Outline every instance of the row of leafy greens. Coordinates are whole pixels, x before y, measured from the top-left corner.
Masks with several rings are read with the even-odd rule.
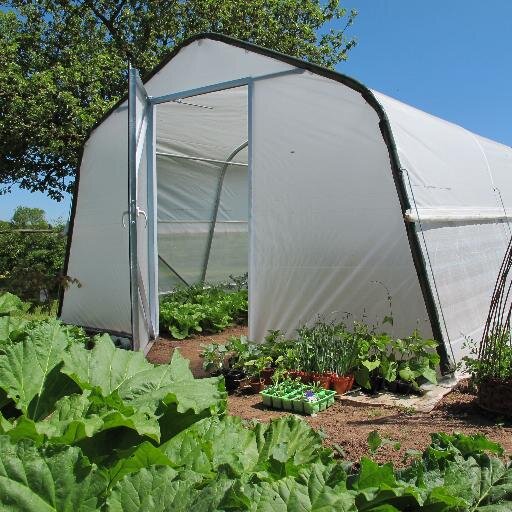
[[[142,354],[118,349],[106,334],[92,339],[92,349],[77,332],[54,319],[28,320],[23,328],[18,323],[25,318],[18,308],[5,312],[5,299],[0,299],[0,509],[12,511],[126,511],[285,511],[289,512],[368,511],[503,511],[512,509],[512,467],[502,461],[502,447],[479,436],[435,434],[428,449],[405,469],[395,471],[390,464],[380,465],[365,457],[358,466],[334,459],[333,452],[322,444],[322,436],[294,415],[267,423],[248,423],[226,414],[226,395],[221,378],[194,380],[186,360],[176,351],[169,365],[155,366],[146,361]]]

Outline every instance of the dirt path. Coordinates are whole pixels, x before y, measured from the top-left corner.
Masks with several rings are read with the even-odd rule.
[[[169,362],[174,350],[179,349],[181,354],[185,357],[190,360],[190,367],[195,377],[203,377],[207,376],[202,367],[203,361],[199,355],[202,350],[201,345],[206,345],[212,343],[226,343],[229,337],[234,336],[246,335],[248,330],[247,326],[234,326],[218,334],[200,335],[184,340],[173,340],[162,337],[154,344],[147,355],[147,359],[154,364],[164,364]]]
[[[380,462],[391,461],[399,466],[406,451],[410,449],[422,450],[430,443],[430,433],[437,432],[474,434],[481,433],[503,445],[507,453],[512,454],[512,423],[505,424],[498,418],[490,418],[484,415],[477,405],[475,396],[458,391],[453,391],[446,396],[431,413],[416,413],[410,410],[379,406],[373,407],[356,405],[352,402],[338,400],[327,410],[313,417],[303,416],[313,428],[322,430],[326,436],[325,442],[332,446],[337,445],[342,451],[346,459],[355,461],[367,453],[367,435],[375,429],[380,435],[401,442],[401,448],[396,452],[391,445],[381,449],[375,458]],[[266,421],[286,413],[264,408],[258,395],[237,396],[229,396],[228,405],[229,413],[253,420]]]
[[[330,408],[314,417],[303,416],[313,428],[322,430],[326,436],[325,441],[329,445],[339,447],[347,459],[355,461],[367,453],[367,437],[370,431],[377,430],[382,436],[401,442],[400,451],[395,451],[391,445],[381,449],[375,458],[380,462],[392,461],[397,465],[401,464],[405,452],[410,449],[423,450],[430,442],[430,433],[437,432],[453,433],[458,432],[469,434],[481,433],[503,445],[507,453],[512,454],[512,422],[505,422],[502,418],[489,416],[481,411],[477,405],[475,396],[464,391],[456,390],[445,396],[431,413],[418,413],[411,410],[380,406],[365,406],[346,401],[339,400]],[[225,343],[229,336],[247,334],[247,327],[237,326],[216,335],[204,335],[181,341],[162,339],[154,344],[148,355],[148,359],[155,364],[167,363],[175,349],[179,348],[182,355],[191,361],[191,369],[196,377],[203,377],[202,360],[199,356],[202,344],[215,343]],[[243,396],[231,395],[228,399],[228,413],[250,420],[266,421],[289,413],[279,412],[262,406],[259,395],[247,395]]]

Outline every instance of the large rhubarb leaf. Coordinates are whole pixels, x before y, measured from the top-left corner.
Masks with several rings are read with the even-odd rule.
[[[210,406],[222,397],[216,392],[218,379],[207,379],[195,380],[188,367],[189,363],[176,350],[169,365],[155,366],[148,362],[140,352],[123,351],[116,348],[108,336],[104,335],[98,338],[92,351],[75,344],[64,357],[65,363],[62,371],[68,375],[83,389],[98,389],[105,397],[116,391],[120,398],[127,403],[134,406],[146,405],[151,402],[157,403],[166,398],[167,402],[177,401],[179,413],[191,409],[197,413]]]
[[[0,316],[0,353],[4,352],[6,347],[22,340],[26,335],[26,329],[29,322],[25,319],[21,317],[4,316]]]
[[[107,501],[109,512],[189,512],[193,510],[199,511],[193,507],[193,503],[198,493],[194,488],[197,479],[191,471],[186,473],[186,478],[176,479],[177,472],[169,467],[154,467],[145,468],[134,474],[125,476],[122,480],[115,485],[111,494]]]
[[[157,418],[152,411],[123,406],[122,402],[106,399],[101,396],[92,395],[88,390],[80,395],[75,394],[63,397],[55,405],[55,410],[43,420],[36,422],[24,416],[20,417],[9,433],[12,440],[17,440],[25,438],[31,439],[39,445],[46,441],[52,444],[67,444],[72,445],[106,430],[119,428],[130,429],[142,436],[147,436],[158,442],[160,432]],[[116,446],[110,446],[111,450]]]
[[[7,347],[4,354],[0,356],[0,386],[15,403],[16,407],[28,416],[36,420],[45,417],[52,409],[57,400],[68,393],[73,389],[72,382],[60,373],[63,354],[68,345],[68,338],[57,320],[36,325],[23,342]]]
[[[200,473],[213,475],[222,466],[229,466],[232,474],[240,475],[255,468],[259,457],[257,449],[256,437],[253,431],[244,427],[240,418],[234,417],[227,417],[221,418],[214,417],[201,420],[179,434],[160,447],[172,462],[175,467],[185,467]]]
[[[481,454],[465,459],[458,456],[454,462],[449,462],[441,476],[443,483],[440,487],[432,489],[428,504],[435,503],[435,499],[441,490],[446,495],[455,496],[465,502],[465,509],[469,511],[484,510],[500,510],[495,507],[507,501],[508,510],[512,510],[512,468],[505,465],[499,458],[492,458],[485,454]]]
[[[104,396],[108,396],[116,391],[122,399],[130,397],[134,390],[141,387],[145,381],[152,379],[153,365],[147,362],[142,353],[116,349],[112,341],[108,335],[102,335],[96,339],[94,348],[90,351],[79,345],[73,345],[64,356],[64,362],[63,373],[67,374],[83,389],[97,390]]]
[[[400,510],[420,510],[427,493],[405,482],[398,481],[395,476],[391,463],[379,465],[370,459],[362,458],[360,472],[350,478],[348,484],[350,488],[357,492],[356,503],[359,511],[387,510],[376,508],[386,506],[393,506]]]
[[[283,512],[328,512],[332,511],[345,512],[357,512],[353,493],[344,489],[344,477],[338,474],[335,465],[311,464],[302,470],[299,477],[287,477],[271,482],[260,482],[255,484],[234,482],[232,486],[222,499],[220,510],[246,510],[256,512],[262,511]],[[333,479],[331,475],[332,470],[337,476]],[[339,481],[339,484],[332,485],[333,481]]]
[[[167,439],[189,426],[197,420],[223,410],[226,396],[220,379],[195,379],[189,369],[188,362],[176,350],[169,365],[155,366],[146,361],[141,353],[124,351],[116,348],[108,336],[98,338],[95,346],[91,351],[74,344],[64,356],[65,363],[62,370],[83,389],[95,390],[106,397],[115,394],[128,406],[133,407],[137,410],[146,411],[152,408],[161,418],[159,422],[163,441]]]
[[[148,468],[152,466],[168,466],[170,467],[174,465],[168,457],[159,448],[148,442],[144,442],[118,460],[116,464],[110,468],[108,472],[109,482],[110,487],[126,475],[134,473],[143,468]]]
[[[68,447],[42,454],[28,441],[22,441],[13,445],[6,436],[0,436],[0,502],[3,510],[31,512],[93,512],[99,509],[99,500],[106,488],[106,480],[88,460],[82,456],[78,448]]]
[[[297,474],[299,468],[307,464],[320,461],[327,463],[331,460],[332,454],[331,450],[322,447],[322,436],[309,427],[307,423],[293,416],[287,416],[265,424],[257,424],[255,429],[259,458],[255,470],[268,472],[274,477],[279,477]]]
[[[30,304],[24,303],[21,299],[14,295],[8,292],[0,294],[0,316],[8,315],[12,313],[19,312],[25,312],[30,308]]]

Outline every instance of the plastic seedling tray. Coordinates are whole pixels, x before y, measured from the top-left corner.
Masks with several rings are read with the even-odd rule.
[[[335,400],[336,391],[328,390],[327,392],[326,390],[327,406],[328,407],[334,404]]]
[[[272,398],[272,407],[278,409],[282,409],[283,407],[283,399],[281,396],[273,395]]]
[[[313,401],[314,402],[305,401],[303,404],[305,414],[309,415],[318,413],[321,409],[322,399],[321,400]]]
[[[296,396],[295,395],[295,393],[291,393],[282,397],[281,402],[285,411],[291,411],[293,407],[292,406],[292,397]]]
[[[335,391],[327,390],[319,390],[315,392],[316,400],[311,401],[306,398],[306,391],[312,391],[310,386],[298,383],[284,386],[270,386],[261,392],[262,401],[265,406],[283,410],[297,412],[295,413],[315,414],[326,409],[335,402]]]
[[[263,390],[260,394],[262,398],[262,401],[265,406],[271,407],[272,405],[272,403],[273,395],[268,393],[264,391]]]
[[[304,412],[304,402],[303,398],[302,393],[301,394],[297,394],[297,396],[296,397],[292,399],[292,408],[294,412],[298,412],[300,413]]]

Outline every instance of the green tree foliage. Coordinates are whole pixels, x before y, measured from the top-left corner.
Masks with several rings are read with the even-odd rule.
[[[39,292],[43,289],[49,293],[49,298],[55,298],[57,294],[66,246],[66,239],[62,234],[64,226],[60,224],[51,225],[47,222],[44,211],[40,209],[19,206],[14,213],[11,222],[2,222],[0,226],[0,289],[7,289],[27,299],[39,299]]]
[[[213,31],[223,33],[329,67],[345,59],[356,42],[346,36],[346,30],[352,23],[356,13],[339,6],[340,0],[321,1],[317,0],[139,0],[13,0],[6,3],[8,9],[0,12],[0,176],[0,190],[6,192],[13,183],[19,183],[22,188],[41,191],[58,200],[62,198],[63,191],[71,191],[79,158],[80,148],[90,128],[126,92],[126,69],[128,60],[144,74],[177,44],[198,32]],[[327,29],[328,25],[335,20],[344,20],[344,29]]]

